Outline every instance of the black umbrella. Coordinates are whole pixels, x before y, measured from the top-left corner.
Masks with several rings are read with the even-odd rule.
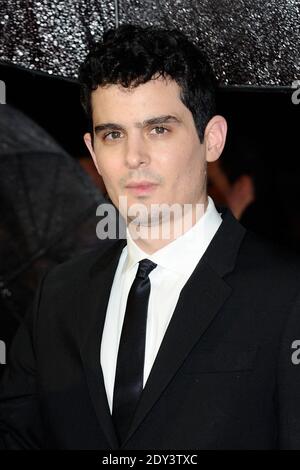
[[[96,208],[104,199],[100,191],[94,185],[89,177],[82,169],[76,160],[72,158],[41,128],[22,113],[8,105],[1,105],[0,110],[0,280],[2,303],[7,311],[18,317],[23,316],[35,290],[37,280],[44,271],[50,267],[96,245],[99,241],[96,235],[96,225],[99,220],[96,216]]]
[[[125,23],[139,23],[180,28],[195,42],[200,41],[210,58],[222,85],[269,87],[292,87],[292,83],[300,77],[300,55],[299,40],[300,18],[300,4],[298,0],[222,0],[81,0],[75,2],[68,0],[9,0],[0,3],[0,61],[38,71],[71,79],[76,79],[79,65],[84,58],[91,42],[100,39],[104,30]]]

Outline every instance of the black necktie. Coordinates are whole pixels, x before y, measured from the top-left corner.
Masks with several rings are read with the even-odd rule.
[[[138,271],[129,292],[119,346],[116,369],[113,399],[113,409],[112,416],[120,442],[123,442],[130,425],[139,399],[143,389],[143,377],[147,315],[150,287],[149,273],[158,265],[147,259],[143,259],[139,263]]]

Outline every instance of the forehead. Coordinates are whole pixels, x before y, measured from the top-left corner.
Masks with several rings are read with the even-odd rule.
[[[183,117],[185,113],[190,112],[182,102],[180,97],[181,89],[175,81],[170,79],[165,79],[160,77],[149,81],[134,88],[126,88],[115,84],[97,88],[91,95],[91,101],[94,120],[125,117],[139,119],[144,119],[148,115],[152,116],[165,114],[177,115]]]

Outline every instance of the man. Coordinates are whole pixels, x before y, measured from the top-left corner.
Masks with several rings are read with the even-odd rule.
[[[292,256],[277,252],[246,231],[227,210],[218,212],[206,191],[206,163],[220,157],[226,138],[226,121],[214,111],[214,83],[210,69],[202,53],[178,32],[131,26],[123,26],[106,34],[102,42],[91,51],[80,73],[83,102],[92,119],[91,133],[85,134],[85,140],[111,200],[119,209],[127,223],[127,240],[107,240],[98,251],[83,255],[56,267],[42,281],[31,313],[15,338],[1,395],[0,417],[2,446],[8,448],[121,449],[197,449],[300,448],[300,369],[298,355],[300,332],[299,309],[299,268]],[[186,208],[185,212],[170,214],[163,205]],[[181,221],[190,221],[177,236]],[[167,238],[163,232],[165,227],[170,229]],[[153,237],[148,231],[157,229]]]

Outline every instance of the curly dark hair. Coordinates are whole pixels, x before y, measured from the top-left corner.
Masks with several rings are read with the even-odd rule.
[[[160,76],[173,79],[181,87],[181,100],[192,113],[200,140],[202,143],[207,123],[215,113],[215,98],[216,80],[208,61],[201,49],[186,38],[180,31],[164,29],[151,26],[145,27],[133,25],[123,25],[116,29],[111,29],[104,33],[102,42],[93,44],[87,57],[79,70],[79,77],[81,101],[91,124],[91,93],[99,86],[104,86],[110,84],[119,84],[125,87],[136,87]]]

